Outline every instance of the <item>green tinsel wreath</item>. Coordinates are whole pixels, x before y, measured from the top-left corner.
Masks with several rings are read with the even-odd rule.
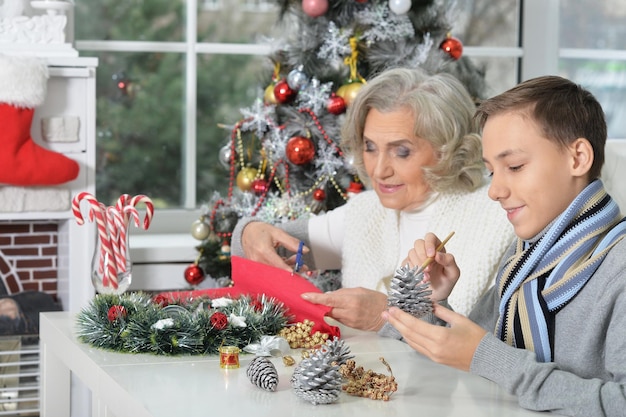
[[[122,352],[167,355],[217,354],[221,345],[235,346],[242,348],[248,344],[258,342],[263,335],[276,335],[289,321],[286,307],[275,299],[262,296],[257,297],[243,296],[232,299],[227,298],[213,299],[203,297],[170,304],[155,301],[152,297],[144,293],[138,292],[119,295],[98,294],[77,316],[77,335],[78,339],[95,347]]]

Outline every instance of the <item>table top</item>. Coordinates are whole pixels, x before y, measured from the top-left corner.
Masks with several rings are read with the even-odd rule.
[[[418,415],[431,416],[496,417],[535,416],[541,414],[521,408],[514,397],[486,379],[434,363],[414,351],[406,343],[342,327],[342,337],[350,348],[357,365],[386,375],[388,371],[378,358],[383,357],[389,363],[398,384],[398,389],[387,402],[356,397],[341,393],[336,403],[325,405],[314,405],[297,397],[288,382],[295,367],[286,367],[280,358],[272,358],[280,378],[275,392],[264,391],[252,384],[246,376],[246,368],[253,356],[249,354],[240,354],[240,369],[221,369],[218,355],[196,356],[160,356],[148,354],[132,354],[107,351],[78,342],[74,334],[75,315],[66,311],[41,314],[40,338],[117,416],[184,416],[188,417],[224,414],[236,416],[307,417],[346,416],[353,412],[361,416],[399,416]],[[298,361],[302,358],[299,350],[294,350],[291,355]]]

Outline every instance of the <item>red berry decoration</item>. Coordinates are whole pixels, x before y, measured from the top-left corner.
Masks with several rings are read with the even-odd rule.
[[[326,194],[324,190],[322,189],[316,189],[313,193],[313,199],[317,201],[324,201],[326,197]]]
[[[441,43],[440,48],[449,55],[452,59],[457,60],[461,57],[463,50],[463,46],[460,40],[451,36],[449,36]]]
[[[114,305],[109,308],[107,315],[108,320],[112,323],[120,319],[124,319],[127,315],[127,311],[124,306],[118,305]]]
[[[293,136],[287,143],[285,151],[288,159],[295,165],[303,165],[309,163],[314,159],[315,153],[315,147],[313,141],[307,137],[299,136]]]
[[[222,330],[227,327],[228,323],[228,318],[225,313],[220,312],[216,312],[211,315],[210,320],[211,325],[218,330]]]
[[[167,297],[165,295],[161,294],[157,294],[157,295],[153,297],[153,302],[157,305],[162,306],[160,307],[165,307],[169,305],[169,301]]]
[[[186,281],[190,284],[194,286],[200,284],[204,280],[205,276],[203,270],[196,264],[192,264],[185,269],[184,273],[184,277]]]
[[[327,106],[327,110],[332,114],[338,115],[344,113],[346,109],[346,102],[342,97],[338,96],[334,93],[332,93],[328,101]]]
[[[276,83],[274,90],[274,96],[277,102],[283,104],[288,103],[294,99],[297,93],[298,92],[290,88],[286,80],[283,79]]]
[[[253,299],[255,300],[251,300],[250,303],[251,307],[257,312],[261,312],[263,309],[263,304],[257,299]]]

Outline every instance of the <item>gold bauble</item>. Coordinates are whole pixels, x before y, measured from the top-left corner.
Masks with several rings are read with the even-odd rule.
[[[343,85],[336,91],[336,95],[341,97],[344,99],[346,106],[350,105],[364,84],[362,82],[354,81]]]
[[[278,103],[275,96],[274,90],[275,86],[274,84],[270,84],[265,90],[264,95],[264,102],[267,104],[276,104]]]
[[[246,167],[241,169],[236,178],[236,183],[240,190],[244,191],[250,191],[252,187],[252,184],[255,179],[257,175],[257,169],[250,167]]]

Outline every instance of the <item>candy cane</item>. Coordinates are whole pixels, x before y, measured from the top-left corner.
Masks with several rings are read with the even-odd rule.
[[[81,192],[75,196],[72,202],[72,210],[78,224],[82,226],[85,222],[80,209],[80,204],[84,199],[90,204],[89,217],[90,221],[93,221],[95,216],[99,238],[101,245],[101,255],[99,261],[99,272],[103,274],[103,285],[106,278],[107,280],[107,273],[104,269],[104,256],[103,256],[107,246],[111,247],[108,241],[107,221],[105,216],[106,212],[105,206],[97,201],[97,200],[92,194],[85,192]]]
[[[114,257],[114,260],[116,264],[117,273],[126,272],[126,256],[125,231],[126,227],[123,215],[116,207],[111,206],[106,209],[109,223],[109,234],[112,245]]]
[[[146,214],[144,218],[143,229],[146,230],[149,228],[153,216],[154,210],[154,206],[152,200],[148,197],[144,195],[138,195],[133,197],[130,201],[130,206],[135,207],[140,203],[144,203],[146,207]]]
[[[91,194],[87,192],[81,192],[74,197],[72,201],[72,210],[75,218],[78,224],[81,225],[85,222],[80,209],[80,204],[82,200],[88,201],[90,205],[89,218],[90,222],[94,220],[94,214],[101,210],[100,204],[95,197]]]
[[[133,219],[133,224],[134,222],[135,227],[140,227],[140,217],[138,212],[136,208],[132,206],[125,206],[123,209],[124,216],[127,220],[127,225],[128,225],[131,218]]]
[[[102,264],[103,274],[103,286],[107,287],[109,285],[116,289],[118,288],[117,272],[117,268],[115,260],[114,245],[112,238],[110,235],[107,209],[104,204],[100,203],[100,206],[102,211],[100,215],[96,214],[96,218],[101,246],[100,260],[104,265],[105,257],[109,260],[106,263],[106,269]],[[98,218],[100,217],[102,221]]]
[[[118,211],[124,215],[124,219],[126,224],[128,223],[128,219],[124,213],[124,208],[130,203],[131,197],[129,194],[122,194],[118,199],[116,203],[115,207]]]

